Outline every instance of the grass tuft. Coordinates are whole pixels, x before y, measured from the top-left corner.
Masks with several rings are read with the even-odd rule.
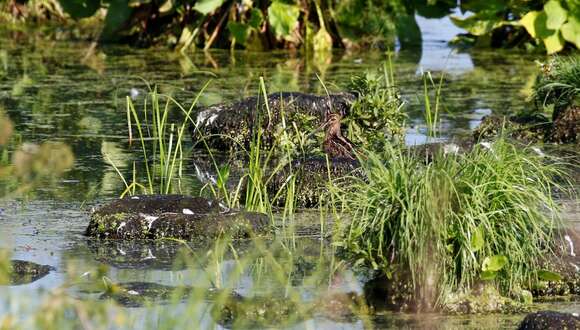
[[[366,179],[353,178],[347,187],[338,187],[334,194],[344,211],[352,215],[352,221],[340,227],[342,239],[339,243],[356,263],[368,266],[389,277],[395,272],[409,273],[416,299],[422,299],[427,285],[435,289],[437,300],[446,292],[467,289],[480,280],[494,281],[504,293],[510,293],[520,286],[526,286],[536,280],[540,257],[550,254],[555,229],[559,223],[558,208],[551,195],[555,188],[562,188],[554,181],[562,174],[557,163],[548,164],[537,154],[499,140],[488,147],[479,145],[465,155],[437,157],[427,165],[399,149],[388,146],[383,155],[368,152],[362,162]]]

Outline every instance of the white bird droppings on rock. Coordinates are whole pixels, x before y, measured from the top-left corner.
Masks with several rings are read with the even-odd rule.
[[[567,242],[569,243],[570,249],[570,256],[575,257],[576,255],[574,251],[574,245],[572,240],[571,239],[569,235],[565,235],[564,237]]]
[[[155,221],[159,218],[158,217],[145,214],[141,213],[139,215],[146,221],[148,222],[148,230],[150,230],[153,223]]]

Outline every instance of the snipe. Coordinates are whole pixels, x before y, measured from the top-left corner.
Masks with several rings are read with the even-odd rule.
[[[331,158],[346,158],[354,160],[356,159],[354,152],[355,146],[350,140],[342,135],[341,130],[341,122],[342,116],[339,114],[327,112],[325,115],[325,122],[323,125],[326,129],[325,139],[323,143],[323,151]]]

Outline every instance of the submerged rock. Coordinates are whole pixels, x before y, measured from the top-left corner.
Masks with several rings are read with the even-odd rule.
[[[320,96],[294,92],[284,92],[268,94],[267,106],[262,97],[252,97],[230,104],[216,104],[203,109],[198,113],[195,126],[192,131],[194,144],[204,137],[209,146],[221,150],[225,150],[238,147],[238,145],[249,146],[252,135],[252,129],[259,122],[262,129],[262,138],[263,146],[270,146],[275,139],[283,117],[287,126],[291,128],[294,123],[299,131],[307,131],[322,124],[326,112],[338,113],[342,115],[347,114],[355,98],[354,94],[346,93],[334,94],[327,96]]]
[[[312,316],[312,306],[309,304],[298,304],[290,299],[265,296],[260,296],[246,297],[233,292],[222,303],[213,305],[211,314],[216,322],[228,328],[255,328],[289,326]]]
[[[55,270],[55,268],[51,266],[47,265],[41,265],[33,262],[20,260],[11,260],[9,274],[8,285],[19,285],[31,283],[49,274],[50,272]]]
[[[147,269],[170,270],[184,270],[186,266],[181,257],[185,258],[191,254],[190,250],[185,248],[182,243],[168,240],[157,240],[153,241],[145,240],[100,240],[91,239],[87,241],[88,248],[92,253],[96,261],[113,266],[119,269]]]
[[[120,239],[145,239],[174,238],[189,240],[212,239],[224,234],[228,235],[234,238],[244,238],[254,234],[264,234],[270,230],[269,220],[265,214],[228,209],[217,201],[199,197],[191,197],[179,195],[143,195],[123,198],[112,202],[98,209],[91,214],[90,222],[86,230],[86,235],[94,237]]]
[[[565,329],[569,330],[576,329],[580,329],[580,318],[577,313],[576,315],[567,313],[563,313],[552,311],[541,311],[539,312],[531,313],[526,316],[519,326],[517,330],[543,330],[552,329],[550,330]]]
[[[199,291],[204,298],[209,298],[216,294],[214,289],[197,289],[187,286],[174,287],[150,282],[128,282],[122,283],[114,284],[107,288],[107,292],[101,294],[99,299],[112,299],[119,304],[125,307],[140,307],[155,304],[166,304],[180,302],[186,299],[195,291]]]

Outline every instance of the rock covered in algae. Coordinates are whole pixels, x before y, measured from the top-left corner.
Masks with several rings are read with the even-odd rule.
[[[523,311],[526,307],[526,303],[530,302],[528,298],[531,294],[523,289],[517,300],[502,296],[498,290],[491,284],[484,284],[475,287],[466,292],[458,292],[449,294],[445,299],[443,306],[443,311],[452,314],[474,314],[497,313],[510,313]]]
[[[538,330],[551,329],[555,330],[560,329],[565,330],[580,329],[580,317],[576,314],[564,313],[552,311],[542,311],[528,314],[520,324],[517,330]]]
[[[252,97],[230,104],[216,104],[203,109],[197,114],[196,125],[192,129],[194,143],[204,137],[210,147],[222,150],[237,148],[238,144],[249,146],[252,136],[252,129],[259,122],[262,129],[263,146],[270,146],[274,140],[283,117],[290,128],[293,122],[299,131],[307,131],[322,124],[326,112],[339,113],[343,115],[347,114],[355,98],[354,94],[348,93],[334,94],[327,96],[320,96],[295,92],[271,93],[267,99],[267,106],[262,97]]]
[[[554,246],[555,255],[544,258],[540,267],[543,273],[540,273],[540,281],[533,286],[532,291],[533,295],[541,300],[556,296],[561,296],[580,295],[580,233],[573,228],[561,229],[557,234]],[[549,271],[549,273],[544,272]]]
[[[224,206],[220,202],[200,197],[192,197],[180,195],[141,195],[128,197],[114,201],[98,209],[91,214],[90,222],[86,230],[86,235],[93,237],[119,239],[148,239],[171,238],[190,240],[194,239],[198,240],[215,238],[223,234],[236,238],[248,237],[253,234],[262,234],[268,232],[270,228],[267,216],[263,214],[238,210],[232,210]]]
[[[19,285],[31,283],[49,274],[50,272],[55,270],[54,267],[47,265],[43,265],[28,261],[18,260],[10,260],[9,272],[8,285]]]
[[[268,296],[258,296],[246,297],[233,292],[221,304],[214,304],[211,314],[217,323],[229,328],[255,328],[288,326],[312,316],[312,312],[311,306],[300,305],[288,298],[280,298]]]
[[[269,191],[276,193],[285,187],[291,177],[295,177],[295,202],[298,207],[313,207],[319,204],[320,199],[327,190],[329,180],[333,180],[355,176],[361,178],[363,174],[358,161],[345,158],[328,159],[321,157],[314,157],[301,160],[296,160],[275,174],[268,186]],[[283,204],[285,194],[281,194],[282,197],[278,201],[279,204]]]
[[[128,282],[124,283],[119,283],[110,285],[105,292],[100,295],[100,299],[112,299],[119,304],[125,307],[140,307],[155,304],[166,304],[183,301],[190,297],[191,293],[197,289],[187,286],[177,287],[164,285],[151,282]],[[214,291],[210,289],[204,291],[203,296],[207,297],[212,295]]]
[[[560,112],[552,121],[540,114],[521,116],[504,117],[500,116],[488,116],[483,119],[481,124],[476,129],[473,134],[475,141],[493,138],[504,135],[510,138],[528,143],[536,143],[540,142],[551,143],[580,143],[580,106],[572,106]]]

